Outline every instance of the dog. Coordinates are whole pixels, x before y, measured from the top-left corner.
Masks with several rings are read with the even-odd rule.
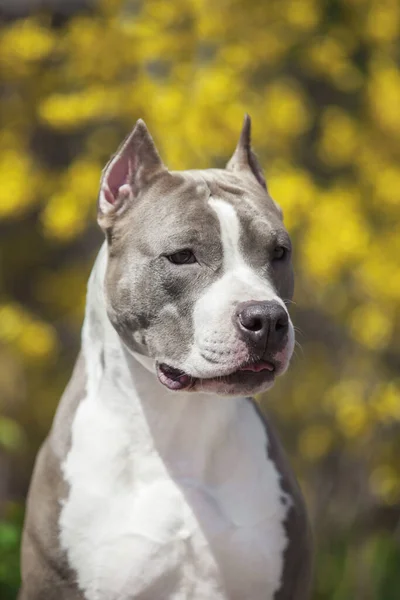
[[[287,370],[294,346],[294,329],[286,307],[294,292],[290,238],[283,224],[281,210],[268,193],[264,175],[251,146],[251,121],[246,115],[237,147],[226,168],[172,172],[163,163],[145,124],[141,119],[103,171],[98,202],[98,222],[106,235],[89,280],[81,350],[70,381],[64,393],[51,430],[38,455],[28,497],[22,545],[22,583],[18,600],[308,600],[310,591],[312,543],[304,501],[272,427],[261,415],[252,396],[271,388],[276,378]]]

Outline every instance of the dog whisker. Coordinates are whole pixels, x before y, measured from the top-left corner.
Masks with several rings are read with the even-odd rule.
[[[304,356],[304,350],[301,344],[296,340],[295,341],[295,349],[298,348],[301,352],[303,358]]]

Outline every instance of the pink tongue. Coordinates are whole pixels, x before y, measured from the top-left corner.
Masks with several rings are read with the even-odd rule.
[[[242,369],[240,370],[258,372],[265,370],[272,371],[275,369],[271,363],[265,362],[263,363],[256,363],[248,365]]]

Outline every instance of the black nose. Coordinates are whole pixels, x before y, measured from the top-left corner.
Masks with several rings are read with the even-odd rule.
[[[289,320],[288,314],[285,308],[279,303],[275,301],[251,301],[239,304],[236,311],[236,316],[235,323],[243,339],[251,344],[257,349],[265,350],[267,347],[272,350],[278,349],[288,332]]]

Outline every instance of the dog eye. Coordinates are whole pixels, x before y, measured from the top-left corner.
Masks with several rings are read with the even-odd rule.
[[[273,251],[273,260],[281,261],[282,260],[286,258],[288,250],[283,246],[276,246]]]
[[[172,263],[178,265],[196,263],[196,258],[191,250],[186,249],[177,252],[170,255],[167,255],[167,259]]]

